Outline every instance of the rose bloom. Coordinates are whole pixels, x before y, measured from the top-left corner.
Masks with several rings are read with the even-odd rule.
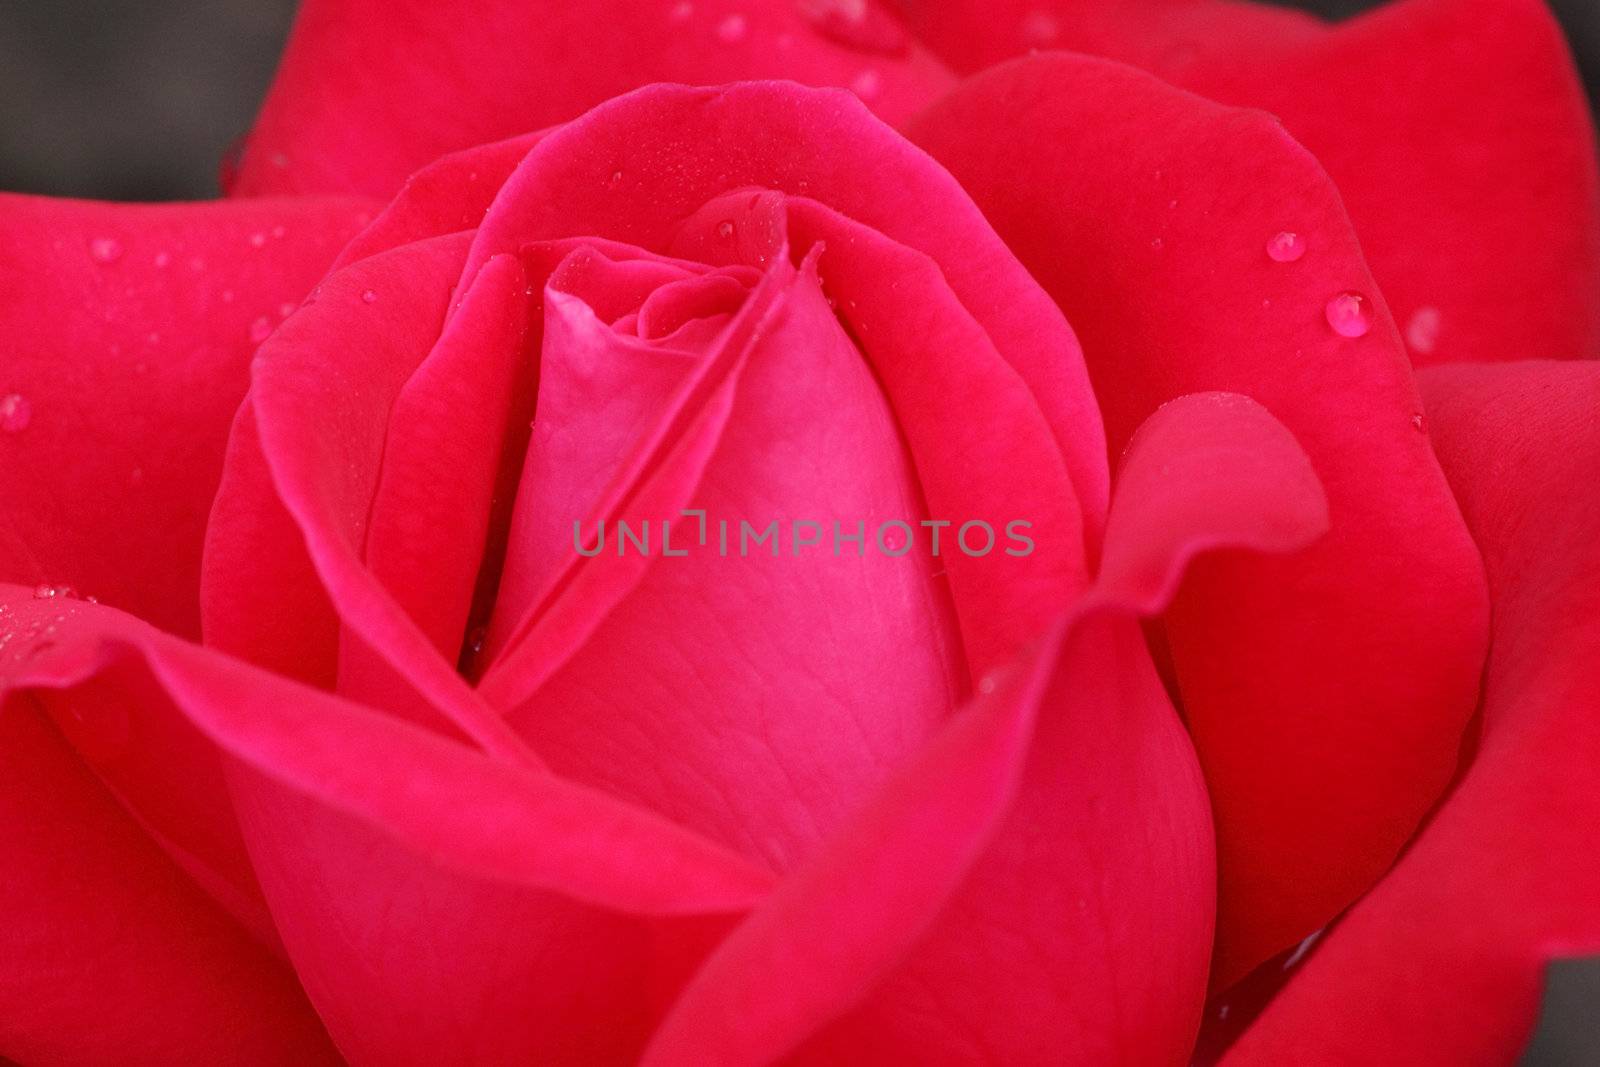
[[[0,212],[0,1055],[18,1064],[1507,1064],[1534,1032],[1546,963],[1600,950],[1600,363],[1600,234],[1591,120],[1558,29],[1539,0],[1400,0],[1344,25],[1243,2],[1062,0],[569,0],[307,0],[260,118],[216,203],[123,205],[6,195]],[[723,551],[718,526],[775,521],[782,541]]]

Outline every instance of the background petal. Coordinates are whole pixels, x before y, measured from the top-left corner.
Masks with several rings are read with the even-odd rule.
[[[968,72],[1032,49],[1072,49],[1138,65],[1175,84],[1226,103],[1261,108],[1278,115],[1292,136],[1315,154],[1337,184],[1415,363],[1587,357],[1600,350],[1600,165],[1589,108],[1561,30],[1543,0],[1396,0],[1336,26],[1267,4],[1219,0],[905,0],[903,5],[925,42],[958,69]],[[1301,223],[1286,217],[1279,225],[1292,230]]]
[[[220,476],[230,421],[246,392],[250,353],[296,307],[336,254],[376,208],[365,201],[314,199],[226,204],[124,205],[0,195],[0,397],[0,581],[70,586],[186,636],[197,634],[199,560],[206,519]]]

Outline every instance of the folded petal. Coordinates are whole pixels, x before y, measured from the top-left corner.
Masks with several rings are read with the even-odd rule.
[[[1231,1065],[1296,1063],[1445,1065],[1514,1062],[1534,1030],[1546,962],[1600,952],[1600,862],[1593,844],[1600,811],[1593,770],[1600,762],[1600,498],[1594,475],[1600,468],[1600,364],[1532,362],[1490,367],[1440,367],[1421,376],[1436,448],[1486,562],[1495,608],[1494,647],[1486,674],[1481,742],[1464,778],[1391,873],[1323,938],[1301,969],[1224,1061]]]
[[[363,201],[314,199],[233,204],[126,205],[0,195],[0,413],[0,581],[73,587],[185,635],[197,634],[200,553],[207,514],[219,482],[228,427],[247,389],[249,354],[297,306],[337,252],[376,208]]]
[[[670,1011],[645,1057],[648,1064],[761,1064],[798,1050],[795,1061],[1186,1063],[1198,1021],[1210,950],[1213,861],[1204,791],[1193,754],[1130,617],[1159,610],[1192,553],[1223,546],[1285,551],[1301,546],[1326,528],[1326,503],[1303,451],[1259,406],[1240,397],[1187,397],[1156,413],[1131,446],[1109,525],[1106,572],[1075,609],[1011,669],[998,673],[826,848],[785,883],[719,946]],[[783,975],[784,996],[771,995],[775,975]]]
[[[206,736],[226,758],[245,837],[291,962],[342,1052],[356,1062],[416,1062],[470,1056],[476,1063],[612,1062],[642,1042],[655,955],[645,917],[697,917],[742,911],[764,895],[770,879],[752,865],[650,814],[548,775],[507,765],[414,725],[163,634],[119,612],[95,605],[35,600],[27,590],[6,587],[8,645],[0,688],[70,693],[118,662],[136,665],[162,701],[126,710],[141,719],[177,715]],[[49,912],[52,926],[67,926],[95,913],[92,897]],[[115,741],[116,722],[84,722],[77,728],[104,745]]]
[[[1224,983],[1323,925],[1384,871],[1452,775],[1462,728],[1474,708],[1486,636],[1486,602],[1480,563],[1428,443],[1409,365],[1332,184],[1313,160],[1266,116],[1220,107],[1108,61],[1043,54],[979,75],[918,119],[912,134],[955,173],[1082,336],[1114,456],[1146,414],[1179,393],[1220,389],[1250,394],[1282,421],[1309,454],[1328,495],[1332,531],[1309,550],[1282,558],[1227,556],[1202,562],[1165,619],[1185,713],[1205,768],[1218,828],[1220,878],[1218,977]],[[1267,243],[1288,227],[1302,235],[1308,251],[1296,262],[1274,262]],[[1328,321],[1330,304],[1357,312],[1339,333]]]
[[[973,70],[1040,47],[1088,52],[1140,66],[1179,86],[1226,103],[1269,110],[1319,159],[1338,186],[1415,364],[1519,358],[1586,358],[1600,347],[1600,172],[1591,113],[1560,27],[1544,0],[1396,0],[1336,26],[1267,4],[1217,0],[953,0],[926,3],[903,3],[921,37],[956,69]],[[1306,223],[1285,213],[1275,223],[1282,230],[1299,231]]]
[[[155,846],[86,768],[28,694],[0,695],[0,848],[7,870],[0,882],[0,1003],[0,1056],[27,1064],[90,1064],[182,1062],[334,1064],[336,1056],[305,998],[282,963],[229,919]],[[0,605],[0,653],[9,661],[44,637],[14,615],[11,604],[30,593],[8,586]]]
[[[302,6],[281,66],[250,139],[233,194],[348,190],[390,196],[408,174],[446,152],[564,122],[609,98],[653,82],[716,84],[745,79],[788,78],[815,85],[849,86],[890,122],[904,117],[948,87],[951,77],[873,0],[853,5],[795,4],[787,0],[592,0],[562,3],[519,3],[491,0],[443,5],[421,0],[312,0]]]

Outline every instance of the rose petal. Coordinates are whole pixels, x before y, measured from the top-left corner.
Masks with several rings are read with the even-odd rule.
[[[257,322],[271,328],[300,301],[372,205],[350,200],[260,201],[248,204],[121,205],[0,194],[5,241],[0,242],[0,393],[0,580],[73,587],[185,635],[197,634],[200,553],[207,512],[218,485],[229,422],[245,393]]]
[[[254,365],[251,407],[262,463],[243,464],[217,497],[215,525],[231,532],[227,540],[211,537],[206,557],[207,603],[207,639],[257,662],[262,648],[244,643],[240,631],[226,632],[225,621],[238,620],[251,634],[314,633],[329,624],[326,615],[299,616],[299,610],[319,599],[308,586],[302,551],[352,640],[362,641],[391,666],[413,696],[409,703],[392,708],[479,743],[485,750],[528,766],[537,761],[428,640],[428,636],[361,560],[392,409],[406,383],[441,336],[449,287],[466,247],[464,234],[411,245],[360,261],[327,278],[315,303],[271,339]],[[281,603],[254,583],[256,558],[294,566],[300,584]],[[467,319],[479,336],[447,338],[471,350],[496,338],[500,327],[492,314]],[[252,427],[242,418],[234,446],[244,459],[252,446],[237,439]],[[292,528],[282,521],[279,505],[294,520]],[[326,661],[327,647],[311,650]]]
[[[1103,522],[1108,481],[1098,412],[1075,339],[1055,306],[1032,282],[963,191],[944,171],[845,93],[812,90],[788,83],[750,83],[714,90],[655,85],[608,103],[542,139],[508,180],[474,242],[463,277],[470,278],[491,255],[518,250],[529,241],[591,234],[661,253],[673,253],[688,220],[712,201],[736,191],[773,190],[810,198],[936,261],[957,298],[1028,387],[1056,438],[1077,493],[1091,550]],[[622,191],[609,184],[618,169],[633,183]]]
[[[1490,367],[1440,367],[1421,376],[1436,447],[1486,561],[1495,607],[1494,650],[1486,675],[1481,744],[1464,778],[1394,870],[1338,923],[1226,1059],[1229,1065],[1297,1062],[1443,1064],[1514,1062],[1534,1029],[1546,962],[1600,951],[1600,862],[1593,844],[1600,806],[1593,779],[1600,755],[1600,504],[1594,475],[1600,468],[1600,365],[1532,362]]]
[[[159,851],[96,781],[24,694],[0,696],[0,849],[7,871],[0,884],[0,997],[0,1054],[21,1063],[205,1062],[333,1064],[338,1060],[296,983],[280,962],[230,921]],[[0,646],[14,637],[9,599],[30,593],[9,586],[0,605]]]
[[[833,542],[832,522],[852,533],[873,531],[890,518],[916,522],[921,516],[915,476],[883,392],[825,301],[810,261],[788,283],[729,381],[734,393],[726,421],[684,507],[703,511],[710,526],[704,544],[696,545],[694,519],[672,524],[682,558],[664,558],[657,521],[649,566],[570,659],[508,717],[557,771],[662,811],[676,821],[784,870],[828,834],[951,710],[963,665],[950,607],[923,539],[903,557]],[[529,482],[518,505],[570,535],[571,517],[550,513],[538,484]],[[776,521],[781,544],[745,545],[744,522],[759,531]],[[624,566],[613,529],[607,550],[584,568]],[[809,535],[819,544],[802,551],[793,539]],[[718,525],[726,522],[729,551],[723,555]]]
[[[823,32],[790,0],[582,0],[556,5],[479,0],[466,6],[407,0],[399,4],[362,0],[314,0],[303,5],[277,76],[250,139],[233,194],[338,190],[390,196],[407,174],[446,152],[563,122],[607,99],[652,82],[715,84],[743,79],[785,77],[819,85],[852,86],[891,122],[907,115],[950,85],[949,75],[921,49],[908,45],[896,55],[853,47]]]
[[[1313,548],[1286,558],[1222,557],[1201,563],[1166,619],[1186,716],[1206,771],[1218,827],[1220,877],[1218,980],[1226,982],[1323,925],[1388,867],[1455,768],[1461,730],[1474,708],[1487,628],[1481,565],[1428,445],[1408,365],[1332,185],[1310,157],[1265,116],[1219,107],[1109,61],[1053,55],[1018,61],[973,79],[918,120],[914,132],[960,179],[1084,337],[1113,455],[1144,416],[1175,394],[1208,389],[1244,391],[1279,417],[1310,455],[1329,496],[1332,532]],[[1329,299],[1348,289],[1366,293],[1372,329],[1359,339],[1337,335],[1324,318]],[[1306,236],[1310,250],[1299,263],[1276,263],[1264,249],[1288,218]]]
[[[1543,0],[1410,0],[1380,4],[1365,15],[1334,25],[1266,4],[1211,0],[959,0],[920,4],[904,3],[925,42],[960,70],[974,70],[1037,47],[1095,53],[1146,68],[1168,81],[1225,103],[1261,108],[1279,116],[1293,137],[1313,152],[1335,180],[1415,364],[1524,358],[1586,358],[1600,347],[1600,179],[1591,113],[1560,27]],[[1283,209],[1273,223],[1280,230],[1302,230],[1308,222]]]
[[[131,716],[181,714],[230,758],[235,796],[251,853],[291,959],[341,1049],[352,1060],[379,1062],[461,1055],[460,1019],[471,1019],[474,1059],[484,1062],[590,1062],[641,1042],[651,949],[638,916],[712,915],[743,910],[765,893],[770,880],[749,864],[658,818],[543,773],[509,766],[422,728],[165,635],[109,608],[37,602],[28,591],[6,586],[7,630],[18,642],[1,666],[0,689],[72,690],[114,663],[141,663],[163,705],[127,708]],[[29,636],[41,619],[55,629],[43,648]]]
[[[997,1062],[1047,1062],[1069,1055],[1087,1062],[1186,1063],[1204,993],[1210,941],[1213,869],[1204,792],[1194,757],[1129,616],[1158,610],[1191,553],[1234,541],[1277,552],[1301,546],[1326,527],[1326,503],[1299,446],[1259,406],[1239,398],[1195,397],[1177,401],[1155,414],[1132,446],[1112,514],[1107,557],[1120,560],[1041,644],[958,715],[826,849],[788,880],[717,949],[664,1021],[645,1059],[654,1067],[689,1063],[756,1064],[779,1058],[831,1022],[803,1048],[800,1062],[838,1062],[840,1056],[913,1062],[946,1061],[955,1042]],[[1213,460],[1206,477],[1192,477],[1195,456]],[[772,996],[772,977],[780,973],[785,995]],[[1243,455],[1248,478],[1229,478]],[[1122,578],[1155,574],[1157,583]]]

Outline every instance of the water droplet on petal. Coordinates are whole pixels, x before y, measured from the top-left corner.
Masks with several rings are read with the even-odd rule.
[[[256,232],[249,237],[249,242],[251,246],[258,249],[264,246],[267,239],[264,233]]]
[[[724,220],[717,225],[716,233],[719,238],[723,240],[729,240],[733,238],[735,231],[735,224],[730,220]]]
[[[1410,318],[1406,331],[1406,340],[1410,347],[1419,354],[1431,354],[1436,348],[1442,320],[1441,312],[1435,307],[1424,307],[1418,309]]]
[[[371,304],[375,303],[378,298],[378,294],[373,289],[368,289],[363,291],[360,298],[364,303]]]
[[[993,676],[986,676],[980,680],[977,688],[980,693],[985,694],[990,694],[995,691],[997,683]]]
[[[1427,433],[1427,422],[1425,414],[1417,413],[1411,416],[1411,422],[1416,432]]]
[[[97,263],[110,264],[120,259],[123,253],[123,246],[117,239],[109,237],[102,237],[91,240],[89,248],[91,256]]]
[[[875,69],[865,69],[851,83],[850,88],[862,101],[869,101],[875,99],[882,91],[882,78]]]
[[[1162,250],[1164,247],[1164,240],[1158,236],[1151,241],[1151,248],[1158,251]]]
[[[153,265],[158,268],[165,268],[169,266],[172,258],[170,254],[164,250],[156,254],[153,258]]]
[[[278,315],[282,318],[286,319],[291,316],[296,309],[295,304],[288,302],[284,302],[279,305],[278,310]]]
[[[734,44],[743,40],[748,32],[748,23],[745,17],[741,15],[735,14],[727,17],[718,26],[716,32],[718,39],[726,44]]]
[[[1335,296],[1328,301],[1325,310],[1326,319],[1332,329],[1341,336],[1348,338],[1358,338],[1366,335],[1372,327],[1372,315],[1368,299],[1360,292],[1346,291]]]
[[[273,331],[273,327],[268,317],[262,316],[253,321],[249,329],[249,337],[252,344],[260,344],[268,338]]]
[[[1059,22],[1053,15],[1044,11],[1033,11],[1025,16],[1020,23],[1020,34],[1025,45],[1036,48],[1042,48],[1050,46],[1059,38],[1061,30]]]
[[[282,239],[286,234],[286,227],[282,225],[276,225],[270,230],[271,236],[275,239]]]
[[[1273,261],[1281,263],[1293,262],[1301,259],[1306,250],[1306,244],[1303,237],[1296,233],[1288,231],[1276,233],[1267,243],[1266,250],[1268,255]]]
[[[20,394],[14,393],[0,397],[0,430],[9,433],[17,433],[27,428],[32,418],[32,407],[28,399]]]
[[[75,588],[69,585],[56,586],[49,583],[40,583],[34,587],[33,596],[37,599],[69,599],[77,597]]]

